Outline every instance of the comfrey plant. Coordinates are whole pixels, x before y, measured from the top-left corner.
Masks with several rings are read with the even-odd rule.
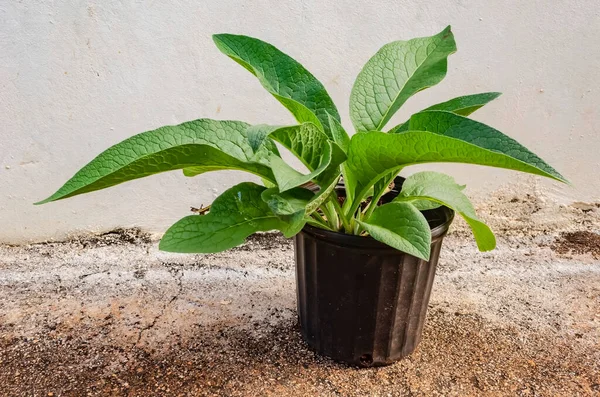
[[[300,64],[268,43],[246,36],[223,34],[212,36],[218,49],[252,73],[267,91],[292,113],[299,124],[286,126],[252,125],[243,122],[199,119],[138,134],[106,150],[79,171],[54,194],[40,204],[90,192],[161,172],[181,169],[188,178],[215,170],[241,170],[260,176],[264,185],[247,182],[232,187],[219,196],[204,214],[187,216],[168,229],[160,243],[160,249],[173,252],[204,253],[223,251],[243,243],[248,236],[257,231],[280,230],[287,238],[295,235],[307,224],[330,231],[369,236],[397,249],[426,260],[430,254],[431,229],[421,211],[443,205],[459,213],[470,225],[480,250],[485,251],[495,248],[494,234],[477,216],[471,203],[451,176],[435,172],[421,172],[407,177],[398,196],[391,202],[381,205],[381,198],[400,171],[411,165],[436,162],[468,163],[510,169],[545,176],[565,183],[566,179],[536,155],[508,136],[467,116],[497,97],[500,93],[484,93],[459,97],[432,106],[411,116],[409,120],[386,131],[385,126],[397,110],[413,95],[440,82],[446,76],[448,56],[457,50],[451,28],[447,28],[434,36],[390,43],[382,47],[367,63],[358,75],[350,96],[350,116],[356,132],[350,137],[341,125],[337,108],[321,83]],[[275,142],[287,149],[307,166],[308,174],[300,173],[282,159]],[[341,176],[344,184],[343,193],[335,189]],[[306,189],[308,181],[316,184],[318,189]]]

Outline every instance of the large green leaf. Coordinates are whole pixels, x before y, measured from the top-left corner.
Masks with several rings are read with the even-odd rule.
[[[461,140],[491,151],[502,153],[536,168],[555,179],[566,182],[566,179],[539,157],[520,144],[514,139],[487,125],[457,114],[446,111],[431,110],[417,113],[412,116],[409,122],[409,130],[427,131]]]
[[[447,69],[447,57],[456,51],[456,44],[449,26],[438,34],[430,37],[417,38],[407,41],[396,41],[383,46],[365,65],[357,77],[351,93],[350,102],[350,116],[357,131],[366,131],[381,130],[399,108],[414,94],[438,83],[445,77]]]
[[[210,253],[219,252],[242,244],[248,236],[258,231],[280,230],[288,237],[294,236],[297,226],[289,224],[273,213],[267,204],[262,200],[261,195],[267,188],[246,181],[229,189],[216,199],[211,206],[210,212],[206,215],[193,215],[185,217],[169,228],[161,240],[159,246],[161,250],[165,251],[187,253]]]
[[[240,35],[224,34],[216,34],[213,38],[219,50],[240,64],[257,77],[264,88],[268,91],[293,114],[299,122],[312,122],[330,135],[328,123],[328,114],[339,120],[339,114],[332,100],[322,84],[308,71],[299,63],[270,44],[254,38]]]
[[[371,216],[366,221],[358,221],[361,226],[375,239],[399,250],[425,260],[429,259],[431,248],[431,235],[430,228],[426,219],[422,213],[415,207],[411,204],[398,202],[394,202],[377,207]]]
[[[452,209],[460,214],[470,226],[480,251],[486,251],[493,250],[497,244],[493,233],[489,227],[478,218],[473,206],[468,198],[462,191],[464,187],[456,183],[453,178],[447,175],[440,173],[428,171],[424,171],[411,175],[404,181],[401,192],[394,201],[397,202],[410,202],[418,208],[422,210],[431,208],[428,202],[432,202],[446,206]]]
[[[464,116],[468,116],[480,108],[501,95],[501,93],[495,92],[490,92],[486,93],[482,93],[458,97],[445,102],[434,105],[423,110],[440,110],[452,112]],[[397,133],[409,130],[409,126],[408,121],[406,121],[389,130],[388,133]]]
[[[269,166],[268,157],[271,153],[264,146],[255,153],[250,146],[246,134],[248,124],[237,121],[221,121],[206,119],[200,119],[173,126],[167,126],[136,135],[113,146],[102,153],[80,170],[53,195],[37,204],[53,201],[109,187],[131,180],[170,170],[186,169],[186,175],[192,175],[215,170],[231,169],[248,171],[274,182],[274,176]]]
[[[434,162],[454,162],[484,165],[521,171],[544,176],[563,181],[563,177],[538,166],[534,161],[530,164],[505,154],[477,146],[471,143],[458,139],[431,132],[419,131],[410,131],[400,134],[392,134],[376,131],[359,133],[352,136],[346,165],[356,178],[355,201],[359,201],[373,184],[385,175],[399,168],[415,164]]]

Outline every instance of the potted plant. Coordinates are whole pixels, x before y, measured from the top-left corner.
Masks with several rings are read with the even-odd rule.
[[[491,229],[478,217],[463,190],[450,176],[435,172],[421,172],[398,180],[397,175],[409,165],[437,162],[471,163],[531,173],[566,182],[565,178],[518,142],[493,128],[466,117],[500,95],[492,92],[458,97],[430,107],[411,116],[408,121],[386,130],[386,123],[413,94],[438,83],[446,76],[448,56],[457,51],[453,35],[449,26],[437,35],[386,44],[369,60],[359,74],[350,95],[350,115],[355,132],[350,138],[341,124],[338,110],[322,84],[299,63],[270,44],[247,36],[220,34],[212,36],[219,50],[251,72],[268,92],[292,113],[298,122],[297,126],[250,125],[244,122],[200,119],[141,133],[109,148],[86,165],[51,196],[37,204],[59,200],[161,172],[181,169],[188,178],[214,170],[243,170],[262,178],[263,184],[245,182],[225,190],[203,214],[187,216],[168,229],[159,244],[161,250],[186,253],[213,253],[241,245],[249,235],[259,231],[279,230],[287,237],[295,237],[299,315],[304,337],[314,349],[337,360],[365,366],[388,364],[412,352],[419,341],[442,241],[456,212],[468,222],[481,252],[493,249],[496,243]],[[309,173],[301,173],[283,161],[275,142],[290,150],[307,168]]]

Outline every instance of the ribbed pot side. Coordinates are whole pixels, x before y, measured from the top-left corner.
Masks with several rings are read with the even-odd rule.
[[[443,239],[453,218],[453,212],[444,207],[425,212],[432,228],[431,256],[428,262],[396,250],[369,237],[352,236],[327,231],[307,226],[295,237],[295,245],[298,311],[303,336],[309,345],[318,352],[339,361],[361,366],[386,365],[408,355],[414,351],[420,340]]]

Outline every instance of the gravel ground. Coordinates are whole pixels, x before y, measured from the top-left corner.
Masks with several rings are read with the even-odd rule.
[[[84,236],[61,242],[16,246],[0,246],[0,396],[151,396],[413,396],[458,395],[587,396],[600,395],[600,205],[579,203],[569,207],[543,202],[530,195],[518,197],[501,192],[478,208],[499,235],[498,249],[490,253],[478,253],[463,222],[458,221],[445,241],[422,342],[415,354],[389,367],[373,369],[350,368],[315,355],[302,341],[297,327],[292,244],[275,233],[253,237],[243,247],[216,255],[180,255],[157,252],[155,239],[136,230],[120,230],[97,236]]]

